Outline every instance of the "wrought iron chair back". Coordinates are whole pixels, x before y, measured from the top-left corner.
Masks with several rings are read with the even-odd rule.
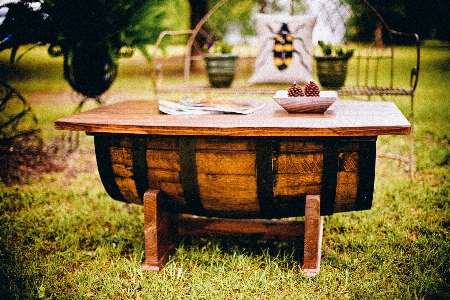
[[[379,29],[388,34],[386,43],[381,47],[376,39],[373,45],[356,45],[356,51],[350,62],[346,84],[336,92],[341,96],[363,96],[369,99],[375,96],[381,97],[383,99],[387,96],[410,96],[410,112],[408,117],[412,127],[410,137],[408,158],[400,157],[396,155],[386,155],[408,162],[411,176],[414,174],[414,93],[417,87],[420,67],[420,43],[418,35],[414,33],[405,33],[392,30],[374,7],[366,0],[362,0],[370,9],[378,21]],[[190,76],[192,62],[202,59],[201,45],[196,43],[199,37],[206,41],[210,41],[214,38],[211,34],[211,30],[207,30],[212,15],[221,14],[221,8],[227,5],[232,5],[233,0],[220,0],[196,25],[193,29],[178,31],[162,31],[155,45],[154,58],[164,39],[168,36],[176,36],[183,35],[187,36],[186,48],[184,56],[183,85],[172,86],[163,84],[163,65],[155,59],[152,68],[152,78],[155,94],[166,92],[180,91],[189,92],[230,93],[236,94],[241,93],[272,94],[281,86],[277,85],[265,85],[235,84],[230,88],[214,88],[204,85],[200,86],[192,83]],[[351,13],[349,7],[339,1],[324,1],[315,11],[310,7],[306,7],[306,13],[318,14],[316,26],[318,31],[323,25],[330,31],[332,36],[337,38],[334,43],[346,44],[347,37],[345,24]],[[400,74],[396,73],[395,53],[397,38],[404,39],[409,38],[415,46],[416,59],[407,75],[402,69]],[[404,77],[409,77],[409,82],[405,82]],[[313,78],[318,78],[316,73]]]

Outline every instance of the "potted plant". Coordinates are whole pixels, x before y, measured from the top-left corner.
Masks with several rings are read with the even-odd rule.
[[[322,52],[323,56],[315,56],[317,71],[318,78],[320,83],[323,88],[328,89],[339,89],[344,85],[346,77],[347,71],[347,65],[348,61],[353,55],[355,49],[351,49],[345,50],[339,46],[334,46],[329,43],[324,43],[323,41],[319,41],[318,44]]]
[[[229,87],[234,79],[236,71],[237,61],[238,55],[232,54],[233,46],[224,41],[215,41],[204,46],[205,54],[204,56],[206,64],[206,68],[210,84],[214,87],[220,88],[225,87]]]

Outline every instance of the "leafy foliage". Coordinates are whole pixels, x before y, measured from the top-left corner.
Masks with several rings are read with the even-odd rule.
[[[303,14],[306,10],[306,1],[302,0],[293,0],[288,2],[292,5],[291,6],[287,6],[285,1],[249,0],[243,0],[239,1],[235,0],[230,0],[221,7],[219,13],[212,14],[210,19],[207,23],[207,27],[217,34],[221,39],[231,30],[230,25],[238,26],[243,36],[248,36],[255,35],[254,25],[252,21],[252,15],[256,12],[270,14],[284,12],[282,13]],[[210,0],[208,3],[208,9],[211,9],[220,0]]]
[[[391,29],[406,32],[413,32],[418,33],[421,39],[438,39],[450,41],[450,20],[448,17],[450,14],[450,4],[448,0],[428,0],[420,1],[398,0],[370,0],[369,2],[383,17]],[[376,17],[370,10],[367,5],[360,0],[342,0],[351,5],[354,14],[348,25],[350,26],[355,34],[352,38],[361,41],[371,41],[373,38],[373,34],[376,24]]]
[[[205,52],[211,54],[227,54],[232,53],[234,46],[224,41],[215,41],[203,47]]]
[[[94,0],[74,1],[54,0],[52,6],[52,17],[58,32],[58,39],[52,43],[64,45],[69,44],[76,44],[81,42],[92,43],[102,41],[106,41],[112,44],[113,48],[119,49],[122,46],[138,47],[149,58],[144,46],[155,42],[159,33],[164,30],[170,29],[175,20],[171,23],[167,17],[166,6],[166,2],[161,0],[153,0],[141,1],[137,0],[127,1],[122,0],[118,1]],[[175,1],[172,5],[178,5],[181,1]]]
[[[340,46],[334,46],[330,43],[326,43],[322,41],[318,41],[319,46],[322,51],[323,55],[328,56],[334,55],[337,56],[343,56],[347,58],[348,58],[352,57],[354,53],[354,49],[350,49],[344,50],[344,48]]]
[[[124,46],[135,47],[143,51],[144,55],[149,59],[150,55],[146,52],[146,45],[154,43],[162,30],[174,29],[187,25],[172,16],[178,12],[186,9],[186,3],[182,0],[168,2],[161,0],[147,0],[143,1],[135,0],[126,1],[122,0],[117,1],[97,0],[68,1],[62,0],[31,0],[3,5],[8,8],[5,21],[0,25],[0,36],[3,40],[0,44],[0,51],[8,46],[12,48],[34,43],[45,44],[50,44],[49,52],[52,56],[60,54],[55,46],[60,46],[63,52],[73,47],[99,43],[108,44],[112,48],[117,50]]]

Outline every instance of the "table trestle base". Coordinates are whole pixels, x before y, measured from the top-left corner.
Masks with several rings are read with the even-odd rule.
[[[320,268],[322,233],[323,235],[323,218],[320,214],[320,195],[310,195],[306,197],[306,205],[304,221],[257,219],[241,219],[207,218],[190,215],[170,213],[164,207],[164,200],[163,193],[158,190],[148,190],[143,196],[144,214],[145,259],[141,266],[142,270],[159,272],[168,261],[176,246],[180,236],[187,235],[206,235],[210,234],[223,235],[233,235],[240,234],[257,235],[264,239],[289,240],[295,240],[303,237],[304,243],[304,252],[302,269],[307,276],[315,276]]]

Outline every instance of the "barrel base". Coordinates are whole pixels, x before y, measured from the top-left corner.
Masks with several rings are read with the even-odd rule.
[[[182,235],[200,235],[217,234],[221,235],[244,234],[258,235],[263,239],[294,240],[304,236],[304,255],[302,269],[307,276],[314,276],[320,271],[321,246],[323,230],[323,218],[320,214],[320,196],[316,195],[306,196],[305,221],[295,221],[252,219],[239,219],[203,218],[190,215],[173,215],[163,208],[164,201],[162,192],[155,190],[148,190],[144,195],[144,224],[145,246],[145,259],[141,266],[141,270],[159,272],[167,262],[171,253],[175,249],[178,237]]]

